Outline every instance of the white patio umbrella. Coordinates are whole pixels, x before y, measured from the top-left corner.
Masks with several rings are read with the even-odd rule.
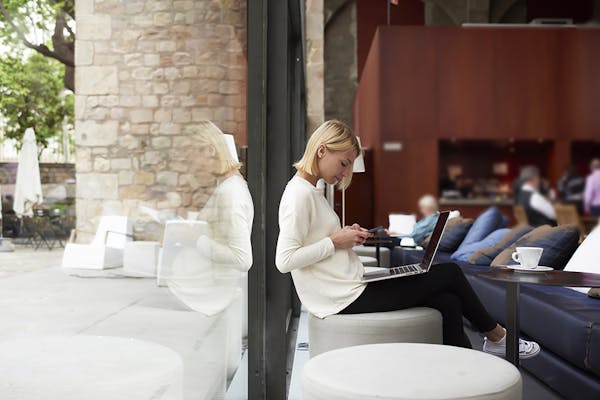
[[[13,208],[18,217],[27,216],[33,216],[33,207],[38,204],[42,203],[43,199],[40,176],[39,165],[37,155],[37,148],[34,130],[31,128],[27,128],[25,133],[20,153],[19,152],[17,174],[14,197],[14,203]]]

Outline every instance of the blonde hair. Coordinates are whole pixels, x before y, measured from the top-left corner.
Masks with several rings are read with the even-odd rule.
[[[198,138],[201,146],[213,146],[215,150],[215,159],[217,163],[216,171],[213,172],[218,175],[224,175],[230,172],[241,168],[242,164],[234,160],[231,155],[223,132],[213,123],[210,121],[202,121],[198,123],[194,132]]]
[[[311,135],[306,146],[303,157],[293,165],[299,171],[314,176],[318,175],[318,159],[317,154],[320,146],[324,145],[327,150],[334,152],[344,152],[354,149],[358,156],[362,151],[357,138],[353,133],[350,127],[338,120],[329,120],[320,125]],[[348,187],[352,179],[352,169],[347,176],[342,179],[338,184],[338,189],[344,189]]]

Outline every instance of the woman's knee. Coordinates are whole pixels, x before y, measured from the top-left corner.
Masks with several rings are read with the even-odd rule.
[[[444,263],[440,264],[435,264],[431,271],[435,271],[435,273],[442,274],[446,274],[444,275],[454,277],[458,275],[462,275],[462,269],[455,263]]]
[[[458,264],[454,263],[446,263],[442,265],[444,265],[444,268],[451,270],[454,272],[457,272],[462,273],[462,270]]]
[[[440,292],[433,296],[427,301],[427,305],[438,310],[443,314],[452,314],[459,315],[462,319],[462,305],[461,301],[459,297],[453,293],[449,292]]]

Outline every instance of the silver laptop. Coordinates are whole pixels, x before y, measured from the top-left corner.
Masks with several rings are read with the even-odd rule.
[[[366,283],[376,281],[398,278],[420,274],[423,274],[429,271],[439,246],[440,241],[446,226],[449,215],[448,210],[440,213],[438,219],[426,250],[425,250],[422,261],[420,263],[398,266],[387,269],[376,270],[371,272],[365,272],[362,281]]]

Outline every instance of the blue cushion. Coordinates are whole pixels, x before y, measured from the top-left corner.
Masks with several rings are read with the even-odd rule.
[[[477,217],[472,226],[469,230],[464,239],[456,251],[457,252],[461,252],[461,248],[472,243],[480,242],[482,240],[492,232],[498,229],[505,227],[503,217],[498,208],[494,206],[489,208]]]
[[[461,245],[452,255],[452,259],[467,262],[472,254],[479,250],[494,246],[500,242],[506,234],[510,233],[510,229],[506,228],[502,228],[494,231],[487,236],[482,240],[478,242],[470,243],[464,246]]]
[[[439,244],[438,251],[441,251],[451,253],[455,251],[462,242],[473,224],[473,220],[469,219],[464,219],[459,217],[457,218],[453,218],[448,221],[442,237]]]

